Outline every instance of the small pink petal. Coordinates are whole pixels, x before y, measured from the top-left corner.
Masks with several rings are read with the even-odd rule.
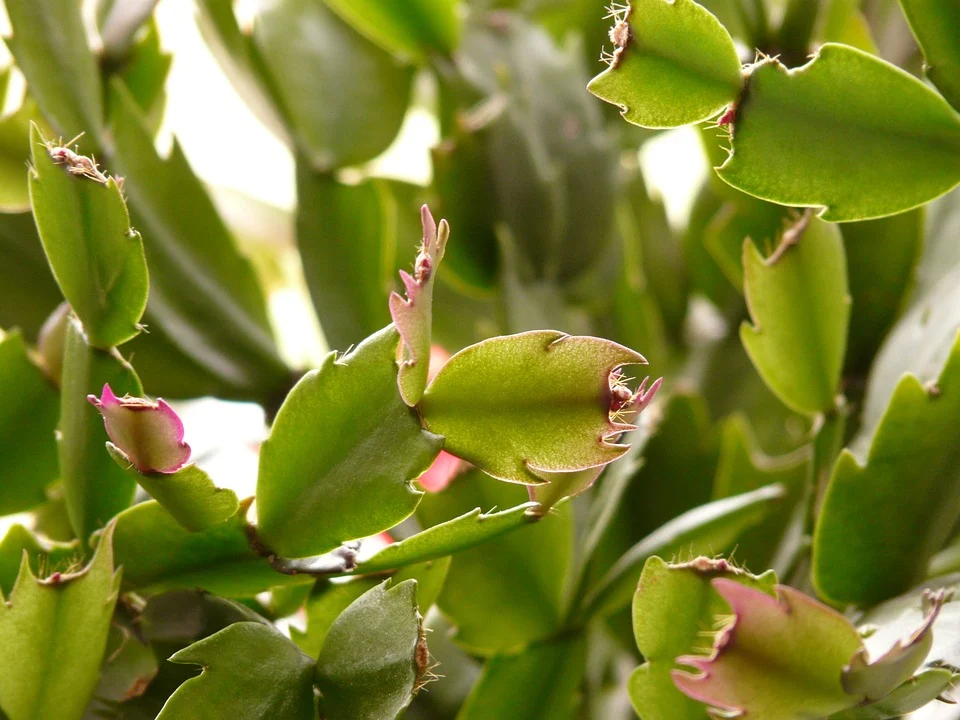
[[[431,465],[418,479],[418,483],[428,492],[441,492],[459,472],[462,461],[457,457],[445,451],[441,450]]]
[[[91,394],[87,398],[100,412],[103,417],[107,433],[114,445],[122,451],[140,473],[171,473],[180,469],[189,459],[191,452],[189,445],[183,441],[184,429],[182,422],[173,409],[162,398],[156,401],[128,396],[117,398],[108,384],[103,389],[100,399]]]
[[[428,376],[430,382],[451,357],[451,355],[446,349],[439,345],[431,344],[430,354]]]

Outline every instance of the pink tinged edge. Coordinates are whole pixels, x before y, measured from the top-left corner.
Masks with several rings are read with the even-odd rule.
[[[87,396],[87,400],[98,409],[103,417],[107,433],[113,443],[142,474],[157,473],[170,474],[182,468],[190,458],[191,448],[184,440],[184,427],[182,421],[170,405],[162,399],[155,401],[131,397],[117,398],[108,384],[104,384],[100,399],[91,394]],[[159,455],[170,460],[160,463],[147,462],[143,457],[143,449],[121,432],[124,416],[128,413],[157,413],[162,430],[156,439],[161,447],[160,452],[150,449],[146,450],[148,455]],[[155,464],[161,467],[151,467]]]
[[[804,596],[784,586],[775,587],[781,600],[727,578],[716,578],[710,584],[730,606],[734,618],[733,622],[718,633],[714,641],[713,653],[709,656],[681,656],[676,659],[677,663],[698,670],[699,675],[675,669],[670,673],[676,687],[688,697],[728,713],[736,713],[732,717],[744,716],[747,710],[720,698],[728,694],[730,678],[723,672],[723,668],[717,664],[724,652],[734,642],[737,628],[750,618],[751,613],[759,612],[777,614],[788,613],[790,604],[786,596]]]

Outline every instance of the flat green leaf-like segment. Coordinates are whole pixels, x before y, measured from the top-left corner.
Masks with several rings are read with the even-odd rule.
[[[801,413],[812,414],[833,408],[843,365],[850,309],[843,242],[837,227],[812,219],[804,230],[801,224],[787,231],[777,251],[766,261],[749,238],[744,243],[745,293],[753,324],[743,323],[740,330],[741,340],[753,364],[770,389],[790,408]]]
[[[41,240],[50,265],[64,296],[83,323],[89,342],[96,347],[109,348],[130,340],[140,332],[139,322],[146,307],[148,291],[148,273],[141,236],[131,228],[129,215],[120,189],[112,177],[105,184],[96,179],[71,173],[76,164],[54,162],[50,147],[34,125],[31,130],[32,169],[29,175],[30,199]]]
[[[551,636],[560,629],[565,608],[565,595],[573,554],[573,518],[570,505],[565,503],[537,522],[519,530],[487,540],[484,544],[455,553],[437,605],[456,627],[454,640],[473,654],[488,656],[517,649]],[[442,493],[427,494],[416,513],[423,526],[435,527],[476,507],[493,508],[517,506],[527,499],[524,488],[499,482],[474,469],[455,479]]]
[[[68,138],[86,131],[96,140],[101,135],[103,113],[102,88],[97,60],[89,47],[79,4],[71,0],[51,0],[44,2],[29,0],[11,0],[6,6],[13,34],[6,42],[25,77],[31,93],[45,116]]]
[[[676,127],[706,120],[736,100],[742,85],[741,64],[730,34],[709,11],[691,0],[630,0],[628,12],[614,16],[616,24],[610,35],[615,47],[609,68],[591,81],[587,88],[596,96],[621,107],[624,118],[630,122],[648,128]]]
[[[62,720],[80,720],[97,684],[120,581],[120,571],[115,572],[111,538],[112,526],[105,531],[101,544],[89,565],[81,571],[73,574],[55,574],[44,580],[35,578],[28,562],[23,562],[15,587],[6,603],[0,597],[0,643],[4,650],[0,658],[0,707],[10,720],[43,720],[47,718]]]
[[[399,367],[397,383],[402,397],[407,405],[413,407],[421,400],[428,381],[432,331],[433,288],[437,269],[443,257],[449,234],[449,226],[445,220],[440,220],[439,228],[428,208],[425,204],[421,209],[423,239],[415,263],[414,276],[401,269],[400,275],[406,290],[406,299],[395,292],[390,295],[389,305],[392,318],[401,337]]]
[[[20,332],[13,332],[5,336],[0,332],[0,410],[0,457],[4,458],[0,478],[0,516],[24,511],[45,501],[45,487],[58,477],[57,448],[54,435],[59,417],[59,402],[56,390],[51,382],[29,358],[26,345]]]
[[[870,444],[864,463],[848,450],[840,454],[825,494],[814,537],[813,578],[819,593],[835,602],[871,605],[899,594],[921,579],[929,560],[947,541],[960,508],[960,481],[956,421],[960,414],[960,338],[955,337],[953,349],[936,383],[925,386],[913,375],[905,375],[898,384]]]
[[[389,51],[421,61],[434,52],[449,54],[457,48],[461,33],[461,22],[458,2],[454,0],[325,0],[328,5],[358,30]]]
[[[493,720],[497,718],[509,718],[513,720],[573,720],[577,715],[586,662],[586,644],[582,635],[574,635],[564,639],[534,646],[519,654],[498,656],[488,660],[481,675],[457,716],[457,720]]]
[[[956,684],[956,677],[951,670],[944,668],[936,668],[922,672],[908,680],[881,701],[863,707],[850,709],[830,716],[830,720],[885,720],[906,716],[943,696],[950,696],[949,690]]]
[[[379,584],[380,580],[377,576],[367,576],[344,582],[336,583],[320,580],[314,588],[306,604],[307,629],[304,633],[291,626],[291,636],[302,650],[313,657],[318,657],[334,621],[359,597]],[[417,602],[420,612],[425,615],[434,603],[444,583],[450,563],[450,557],[405,567],[391,577],[393,586],[410,579],[417,580]]]
[[[321,709],[325,717],[364,720],[394,720],[409,705],[416,691],[417,682],[426,671],[429,658],[417,604],[417,582],[412,580],[399,583],[387,580],[362,595],[347,608],[330,627],[316,664],[316,683],[321,693]]]
[[[156,720],[179,720],[186,717],[202,720],[231,717],[253,720],[314,720],[316,714],[312,679],[314,662],[287,638],[272,627],[257,622],[238,622],[170,656],[170,662],[203,666],[201,675],[186,681],[167,701]]]
[[[711,630],[715,630],[716,618],[728,613],[728,606],[710,585],[712,578],[722,578],[754,588],[763,593],[772,594],[777,579],[772,571],[756,577],[739,570],[725,561],[701,557],[688,563],[670,564],[658,557],[650,557],[643,568],[633,601],[633,626],[637,645],[646,661],[630,676],[628,689],[632,704],[641,717],[662,720],[705,720],[705,708],[698,702],[686,696],[674,685],[671,674],[678,666],[675,658],[695,652],[703,651],[711,645]]]
[[[820,718],[856,705],[858,700],[845,692],[841,684],[841,673],[862,646],[859,634],[845,617],[793,588],[776,585],[777,598],[729,579],[719,578],[712,581],[713,588],[730,606],[736,619],[718,634],[711,657],[684,656],[677,661],[700,671],[697,675],[679,671],[673,671],[674,682],[686,695],[714,707],[762,720],[804,720],[815,717]]]
[[[39,572],[41,565],[47,573],[58,572],[65,573],[73,569],[79,557],[78,543],[51,542],[39,539],[33,532],[16,523],[10,527],[0,543],[0,594],[9,597],[20,571],[25,554],[35,574]]]
[[[454,355],[434,378],[421,400],[421,412],[427,428],[445,437],[444,449],[474,464],[492,476],[512,483],[539,484],[545,481],[536,471],[569,472],[604,465],[620,457],[629,447],[606,440],[632,426],[610,421],[610,372],[621,365],[646,363],[642,355],[610,341],[546,330],[494,338],[469,347]]]
[[[454,554],[478,545],[528,525],[537,519],[529,512],[537,507],[537,503],[530,502],[496,512],[483,513],[480,507],[458,517],[428,528],[401,541],[393,543],[366,560],[359,563],[354,574],[377,572]]]
[[[867,219],[903,212],[934,199],[960,183],[960,116],[935,92],[905,72],[872,55],[847,46],[826,43],[810,63],[790,71],[771,58],[753,66],[737,109],[733,135],[733,153],[717,171],[722,179],[746,193],[783,205],[823,207],[822,219],[836,222]]]
[[[143,116],[123,82],[115,78],[109,91],[111,134],[114,144],[112,164],[125,178],[125,189],[134,225],[143,232],[144,246],[151,273],[150,297],[145,319],[152,331],[165,336],[178,351],[218,379],[223,386],[220,392],[231,397],[264,398],[287,386],[289,373],[277,355],[269,325],[263,293],[249,261],[238,250],[202,184],[193,173],[176,141],[168,159],[158,156]]]
[[[297,164],[297,242],[303,265],[304,275],[316,313],[330,347],[345,350],[390,322],[388,299],[394,281],[397,234],[397,203],[387,181],[370,179],[355,185],[343,184],[330,175],[312,172],[304,161]]]
[[[107,449],[111,457],[177,520],[182,526],[191,531],[198,531],[225,521],[237,512],[239,504],[235,491],[216,487],[208,474],[194,464],[190,464],[172,473],[141,473],[133,465],[124,453],[111,443],[107,443]]]
[[[358,33],[319,0],[284,0],[264,5],[256,18],[252,36],[277,99],[287,120],[289,132],[314,171],[327,172],[368,161],[383,152],[397,135],[407,109],[414,70]]]
[[[115,351],[107,352],[90,347],[78,322],[73,318],[68,322],[61,386],[59,461],[68,515],[76,536],[84,540],[96,530],[105,526],[111,518],[129,506],[133,500],[137,483],[114,463],[104,449],[108,437],[102,418],[86,399],[88,395],[98,393],[108,384],[121,395],[142,396],[140,383],[132,367]]]
[[[960,34],[960,10],[952,0],[901,0],[901,5],[915,36],[923,51],[925,61],[924,66],[925,72],[947,101],[960,112],[960,44],[956,41]]]
[[[247,540],[245,516],[249,507],[249,501],[242,503],[238,512],[226,522],[210,526],[199,532],[189,532],[157,502],[149,501],[130,508],[118,515],[115,542],[117,564],[125,566],[124,589],[153,594],[169,590],[201,588],[220,595],[243,598],[250,597],[276,586],[314,582],[311,577],[281,575],[271,568],[267,560],[254,553]]]
[[[603,577],[583,602],[585,616],[608,615],[627,606],[635,590],[637,579],[641,574],[641,570],[653,555],[672,557],[683,555],[718,554],[732,548],[740,534],[767,518],[785,495],[784,487],[771,484],[751,492],[715,501],[689,511],[662,526],[628,550]]]
[[[261,450],[257,494],[259,536],[272,551],[291,558],[322,554],[349,540],[365,537],[388,529],[412,514],[422,495],[410,482],[426,469],[440,450],[441,440],[422,429],[418,416],[401,401],[396,382],[396,350],[399,333],[389,325],[343,357],[330,353],[319,370],[306,374],[288,395]]]

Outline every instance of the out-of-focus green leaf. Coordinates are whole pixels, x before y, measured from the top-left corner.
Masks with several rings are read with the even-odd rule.
[[[19,327],[30,342],[36,341],[37,335],[43,323],[50,314],[63,300],[60,290],[51,274],[36,228],[32,212],[11,214],[0,213],[0,327]],[[24,167],[23,178],[25,188],[27,173]],[[29,149],[25,147],[24,152],[29,154]]]
[[[377,572],[454,554],[471,548],[535,522],[537,518],[529,512],[537,507],[536,503],[531,502],[495,512],[484,513],[480,507],[460,516],[432,526],[401,541],[391,544],[357,566],[356,574]]]
[[[149,644],[137,636],[132,628],[115,621],[110,628],[104,661],[99,680],[85,718],[110,716],[110,709],[142,694],[158,672],[158,660]]]
[[[948,693],[956,681],[956,676],[951,670],[944,668],[935,668],[921,672],[905,682],[886,697],[878,702],[862,707],[836,713],[830,716],[830,720],[885,720],[907,716]]]
[[[34,125],[31,131],[32,167],[29,178],[31,204],[39,233],[47,258],[64,295],[83,324],[88,343],[97,348],[112,348],[130,340],[140,332],[140,320],[147,304],[148,274],[143,245],[139,233],[132,228],[120,188],[113,177],[107,176],[106,182],[85,174],[74,174],[77,169],[86,169],[68,159],[64,162],[55,162],[55,152]]]
[[[30,125],[41,120],[36,103],[27,95],[21,105],[15,112],[0,118],[0,211],[7,213],[19,213],[29,210],[30,202],[25,165],[31,156]],[[9,67],[3,74],[9,74]]]
[[[573,533],[571,507],[565,504],[531,526],[493,539],[479,546],[455,554],[437,605],[456,625],[455,641],[473,654],[490,655],[519,648],[549,636],[559,629],[564,603],[563,596],[573,551]],[[527,499],[523,488],[498,482],[474,469],[459,477],[441,493],[427,495],[418,509],[418,517],[425,526],[436,526],[477,507],[487,508],[516,506]],[[498,608],[496,613],[490,614],[489,608]]]
[[[609,68],[591,81],[588,88],[595,96],[621,107],[624,118],[630,122],[648,128],[676,127],[702,121],[714,116],[737,98],[742,85],[741,64],[731,37],[717,19],[693,0],[629,0],[629,10],[616,13],[611,38],[614,44]]]
[[[120,571],[115,572],[111,540],[112,527],[108,527],[96,554],[86,568],[72,574],[55,574],[40,580],[33,573],[28,562],[24,562],[11,596],[0,602],[0,639],[5,650],[0,660],[0,706],[11,720],[38,720],[55,717],[64,720],[80,720],[97,684],[120,582]]]
[[[671,674],[677,667],[676,658],[708,648],[717,617],[728,613],[728,606],[709,584],[713,578],[725,577],[772,594],[777,578],[772,571],[757,577],[738,570],[724,560],[712,561],[705,557],[678,565],[670,565],[658,557],[650,557],[644,566],[633,600],[633,625],[636,642],[646,661],[631,674],[628,689],[633,706],[641,717],[662,720],[703,720],[706,716],[704,706],[685,695],[674,685]]]
[[[721,450],[713,492],[716,499],[742,494],[777,483],[783,486],[785,493],[778,504],[760,524],[747,530],[738,538],[734,555],[737,564],[759,573],[769,567],[795,509],[803,497],[810,474],[810,453],[804,449],[779,457],[770,457],[758,449],[749,422],[741,415],[734,415],[724,422],[721,431]]]
[[[386,49],[404,56],[422,60],[437,52],[449,54],[456,50],[461,34],[460,2],[455,0],[363,0],[324,0],[327,4],[358,30]]]
[[[18,575],[25,555],[28,559],[31,568],[35,575],[39,574],[41,566],[46,573],[60,572],[65,574],[75,570],[79,555],[77,543],[53,542],[43,541],[22,525],[16,524],[10,527],[0,543],[0,593],[9,598]]]
[[[859,458],[847,449],[838,459],[826,493],[816,527],[813,550],[813,578],[819,593],[835,602],[868,606],[897,595],[922,578],[929,558],[941,548],[950,535],[960,507],[956,419],[960,413],[960,339],[955,332],[954,346],[936,382],[925,386],[915,375],[905,375],[898,383],[864,455]]]
[[[219,379],[225,396],[265,401],[287,386],[289,372],[277,355],[268,321],[263,294],[250,263],[239,252],[202,185],[191,170],[177,143],[168,159],[158,156],[137,105],[120,80],[114,79],[110,93],[111,137],[114,143],[113,166],[126,178],[125,188],[134,224],[142,233],[151,276],[150,296],[145,321],[148,326],[157,326],[178,350]]]
[[[789,71],[773,58],[752,66],[734,121],[732,155],[717,171],[722,179],[746,193],[780,204],[824,208],[820,216],[831,222],[869,219],[902,212],[932,200],[960,183],[960,116],[932,90],[902,70],[876,57],[847,46],[826,43],[808,65]]]
[[[628,446],[612,443],[608,439],[631,426],[610,420],[610,374],[615,368],[632,363],[646,363],[640,354],[612,342],[589,337],[570,336],[554,331],[534,331],[511,336],[494,338],[466,348],[449,360],[429,385],[420,405],[425,425],[445,438],[444,448],[499,479],[535,485],[544,482],[536,471],[569,472],[607,464],[624,454]]]
[[[114,463],[105,449],[108,438],[102,418],[86,399],[89,394],[98,395],[107,383],[120,395],[143,396],[142,387],[133,369],[116,350],[104,351],[89,346],[79,322],[72,318],[68,324],[61,384],[59,462],[68,514],[76,536],[84,541],[94,531],[105,526],[115,515],[129,506],[133,500],[136,482]]]
[[[744,284],[743,261],[743,241],[748,238],[767,256],[773,251],[786,226],[789,212],[786,208],[738,193],[739,197],[725,203],[711,220],[704,230],[703,242],[714,260],[736,289],[742,290]]]
[[[451,135],[432,151],[434,199],[430,204],[440,217],[446,218],[455,231],[455,241],[449,245],[445,254],[445,277],[453,276],[458,284],[482,291],[492,291],[496,285],[499,253],[493,220],[497,209],[496,190],[492,182],[490,166],[482,133],[460,122]]]
[[[464,90],[452,81],[440,87],[461,105],[451,112],[476,133],[476,138],[484,145],[497,210],[485,223],[502,223],[508,234],[523,260],[521,276],[524,282],[534,279],[572,280],[596,264],[610,240],[616,198],[615,149],[597,104],[582,92],[587,75],[576,47],[559,48],[542,29],[515,14],[506,13],[469,23],[462,48],[458,55],[459,82],[470,90],[465,99],[456,93]],[[481,176],[473,179],[483,188],[478,203],[491,190]],[[455,239],[460,231],[458,225],[452,225]]]
[[[851,315],[847,344],[846,368],[866,372],[885,336],[904,307],[912,285],[923,242],[923,211],[917,210],[876,220],[841,225],[847,260],[848,275],[852,300]]]
[[[197,22],[203,38],[234,87],[255,115],[279,138],[289,143],[290,139],[286,128],[282,110],[277,104],[278,93],[270,85],[264,62],[249,33],[241,30],[234,12],[234,0],[197,0]]]
[[[673,557],[685,554],[691,556],[704,554],[715,555],[731,548],[742,533],[764,521],[784,498],[785,490],[781,485],[768,485],[753,491],[715,501],[694,509],[665,524],[628,550],[582,601],[583,616],[608,615],[628,605],[644,564],[654,555]]]
[[[117,562],[125,567],[124,588],[148,594],[160,593],[168,590],[201,588],[228,597],[248,598],[278,585],[313,582],[311,577],[281,575],[271,568],[267,560],[258,556],[251,550],[247,539],[245,515],[249,507],[249,501],[242,503],[237,514],[228,521],[194,533],[188,531],[154,500],[131,507],[118,516],[115,543]]]
[[[960,112],[960,49],[956,40],[960,35],[960,12],[955,4],[949,0],[901,0],[901,5],[915,36],[923,51],[925,60],[924,67],[925,73],[953,107]]]
[[[325,716],[332,718],[355,718],[359,720],[392,720],[400,716],[410,703],[428,667],[429,657],[417,603],[418,582],[411,580],[398,583],[389,579],[366,592],[346,608],[330,627],[316,664],[316,684],[321,693],[321,709]]]
[[[804,227],[804,221],[785,232],[781,244],[771,256],[765,259],[750,240],[744,242],[745,293],[753,324],[744,322],[740,330],[741,340],[756,368],[767,384],[787,406],[796,411],[811,414],[830,409],[834,406],[844,359],[850,309],[843,243],[837,228],[813,218]]]
[[[122,58],[132,47],[138,30],[151,16],[158,0],[97,0],[97,24],[105,55],[111,58]]]
[[[397,244],[397,204],[386,181],[369,180],[353,186],[341,183],[329,175],[313,173],[302,161],[297,168],[298,205],[297,222],[297,240],[310,293],[329,346],[344,350],[390,322],[387,298],[394,285]]]
[[[89,47],[79,4],[73,0],[50,0],[43,2],[32,0],[11,0],[5,4],[13,32],[6,42],[25,77],[31,93],[44,115],[66,139],[86,131],[96,146],[102,135],[104,109],[101,79],[95,56]]]
[[[457,720],[494,720],[507,717],[517,720],[571,720],[576,717],[581,684],[584,678],[586,661],[586,642],[580,634],[531,647],[519,654],[496,656],[488,660],[481,675],[457,716]]]
[[[279,555],[298,557],[321,554],[339,546],[343,542],[385,531],[412,514],[422,495],[410,482],[427,468],[440,449],[441,439],[423,430],[416,412],[403,403],[396,384],[396,348],[399,334],[390,325],[339,359],[335,352],[328,355],[320,369],[307,374],[288,395],[261,450],[257,492],[259,534],[266,545]]]
[[[201,665],[204,669],[200,676],[186,681],[168,700],[157,720],[175,720],[186,717],[232,717],[265,720],[280,718],[292,720],[314,720],[316,713],[312,679],[314,663],[288,639],[272,627],[253,622],[238,622],[174,654],[170,659],[175,663]]]
[[[127,457],[112,444],[108,442],[107,450],[115,462],[120,466],[173,516],[181,524],[190,531],[199,531],[222,522],[236,514],[239,506],[235,492],[228,489],[216,487],[207,473],[192,463],[172,473],[141,473],[132,465]]]
[[[801,720],[826,717],[835,712],[856,706],[862,698],[847,693],[841,682],[842,673],[863,646],[858,632],[844,616],[790,586],[776,585],[774,598],[767,589],[757,589],[726,578],[716,578],[711,582],[712,588],[728,604],[735,619],[716,636],[711,656],[696,654],[681,657],[678,663],[695,669],[695,673],[674,671],[672,675],[675,684],[684,693],[717,709],[716,714],[735,711],[761,718],[781,718],[785,720]]]
[[[914,300],[922,300],[933,287],[960,262],[960,245],[954,241],[960,231],[960,187],[929,204],[925,208],[923,251],[918,267]]]
[[[143,113],[147,127],[155,134],[159,130],[166,105],[165,85],[173,60],[172,54],[164,51],[161,45],[159,30],[156,20],[151,17],[146,26],[146,33],[130,48],[129,56],[124,59],[118,71],[126,87]],[[157,0],[144,0],[152,4]]]
[[[4,336],[0,330],[0,439],[0,454],[4,459],[0,467],[0,516],[23,511],[40,504],[46,499],[45,487],[58,477],[57,448],[54,435],[59,417],[59,402],[56,390],[51,381],[30,359],[27,348],[20,333],[14,332]]]
[[[322,0],[273,0],[264,4],[255,22],[252,37],[278,96],[301,154],[313,171],[326,172],[372,159],[388,147],[398,132],[407,109],[414,70],[364,38],[326,7]]]

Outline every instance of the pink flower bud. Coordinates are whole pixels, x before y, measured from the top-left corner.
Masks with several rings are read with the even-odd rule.
[[[152,401],[147,399],[127,396],[117,398],[108,384],[103,387],[101,399],[89,394],[87,400],[98,409],[103,417],[107,433],[113,443],[141,473],[172,473],[180,469],[189,459],[191,452],[190,446],[183,441],[184,428],[180,419],[171,407],[163,400]]]

